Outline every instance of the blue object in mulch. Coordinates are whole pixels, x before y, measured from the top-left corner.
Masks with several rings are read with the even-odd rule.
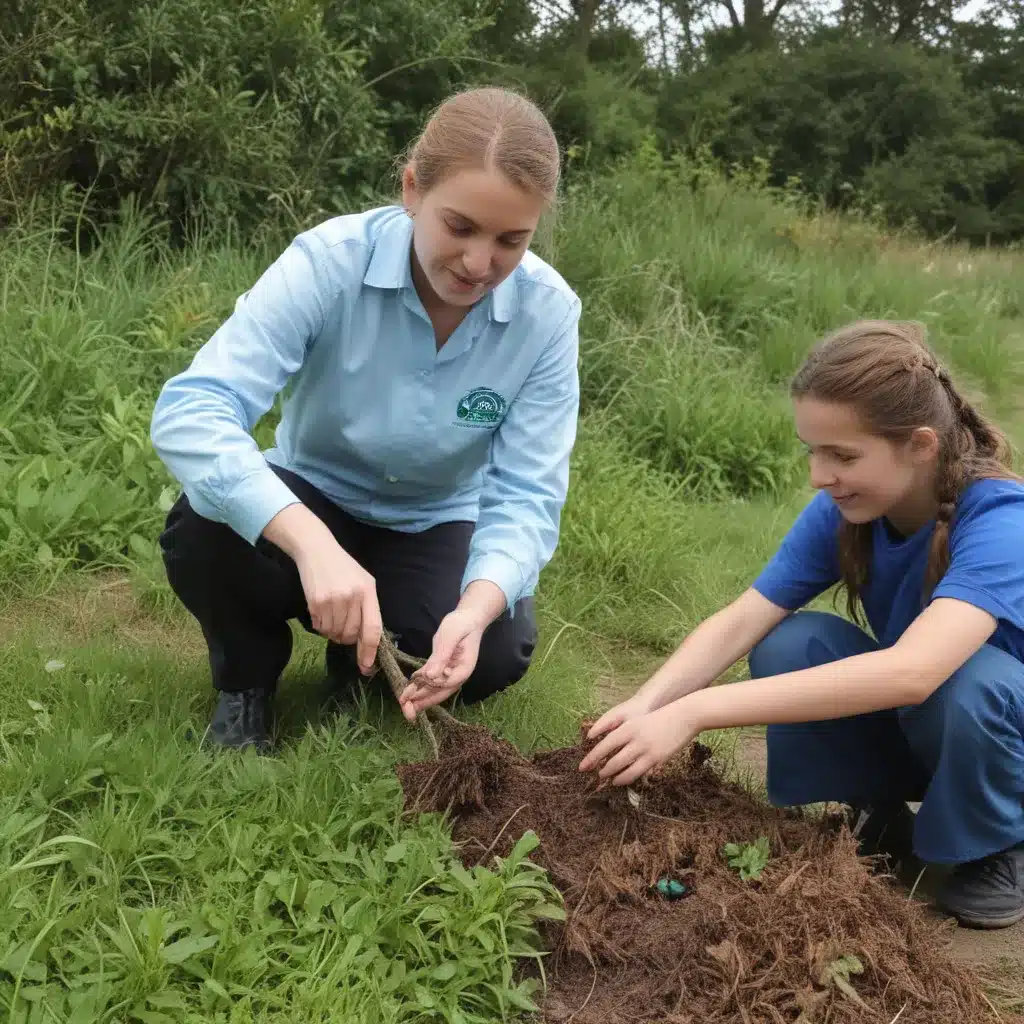
[[[675,879],[665,877],[658,880],[656,884],[656,889],[660,894],[668,899],[673,900],[681,898],[690,892],[687,886]]]

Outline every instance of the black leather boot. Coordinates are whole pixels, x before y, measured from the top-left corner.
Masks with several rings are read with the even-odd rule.
[[[267,725],[272,695],[268,690],[257,688],[235,692],[221,691],[206,737],[208,743],[224,747],[239,749],[251,746],[262,752],[268,751],[271,745]]]
[[[372,679],[368,679],[361,674],[356,659],[356,650],[354,646],[345,646],[328,642],[325,654],[325,667],[326,673],[324,706],[330,710],[338,710],[357,702],[361,694],[371,697],[389,698],[391,692],[383,672],[378,672]]]

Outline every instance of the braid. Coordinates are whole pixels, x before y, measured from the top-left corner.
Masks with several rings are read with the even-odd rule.
[[[852,620],[859,625],[864,625],[860,596],[868,585],[873,544],[873,529],[871,523],[853,523],[843,519],[840,525],[838,538],[839,554],[839,562],[843,586],[846,593],[847,612]],[[835,596],[838,600],[838,591]]]
[[[1007,475],[999,469],[1009,466],[1011,458],[1010,447],[1004,435],[992,425],[959,393],[947,371],[936,363],[931,369],[949,401],[953,413],[954,425],[941,450],[936,486],[938,507],[924,583],[926,601],[950,565],[949,538],[958,500],[965,489],[975,480],[985,476]]]
[[[957,501],[966,483],[964,476],[964,463],[957,453],[950,453],[941,459],[936,484],[938,503],[936,523],[931,540],[929,555],[924,581],[924,593],[926,601],[949,566],[949,540],[952,520],[955,514]]]
[[[984,419],[973,406],[960,395],[947,371],[937,365],[936,376],[949,398],[960,432],[966,435],[961,439],[962,447],[972,455],[995,459],[1008,465],[1011,458],[1010,447],[1004,435]]]

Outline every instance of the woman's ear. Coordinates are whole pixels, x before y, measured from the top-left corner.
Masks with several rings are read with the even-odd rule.
[[[420,204],[421,198],[417,186],[413,165],[409,163],[405,167],[402,173],[402,192],[403,204],[408,214],[414,218]]]

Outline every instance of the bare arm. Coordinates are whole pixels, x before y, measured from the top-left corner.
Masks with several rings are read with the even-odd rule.
[[[825,720],[922,703],[990,638],[997,625],[996,619],[983,609],[955,599],[936,599],[911,625],[893,646],[807,669],[716,688],[686,698],[686,714],[696,717],[702,730],[760,724]]]
[[[738,598],[704,621],[687,637],[676,651],[639,690],[636,695],[651,711],[707,686],[747,653],[788,615],[788,611],[769,601],[754,589],[748,589]]]
[[[922,703],[989,639],[998,621],[985,610],[953,598],[936,599],[914,622],[894,646],[799,671],[691,692],[656,710],[609,725],[610,730],[580,763],[580,770],[590,770],[604,763],[598,774],[618,785],[626,785],[665,761],[704,730],[761,724],[821,721]]]

